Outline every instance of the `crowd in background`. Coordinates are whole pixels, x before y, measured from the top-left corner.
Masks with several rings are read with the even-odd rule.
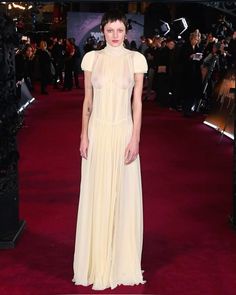
[[[192,115],[192,111],[198,109],[200,101],[205,101],[205,111],[211,109],[211,98],[216,84],[229,72],[235,73],[236,57],[236,31],[231,27],[230,29],[223,26],[213,33],[201,34],[198,29],[188,35],[185,40],[171,37],[165,37],[157,35],[152,38],[140,37],[140,45],[133,41],[129,42],[125,39],[125,45],[128,49],[140,51],[146,57],[148,65],[148,70],[144,86],[145,88],[144,101],[154,97],[157,103],[161,106],[183,111],[184,116],[189,117]],[[33,90],[34,81],[40,80],[42,94],[47,94],[47,85],[52,82],[54,87],[63,90],[70,90],[74,87],[79,88],[79,74],[81,70],[80,65],[82,56],[74,38],[69,38],[65,40],[54,37],[47,42],[42,39],[37,46],[27,41],[23,48],[16,53],[16,80],[20,81],[23,77],[30,90]],[[104,41],[97,41],[92,37],[87,39],[83,49],[83,54],[89,51],[102,49],[105,45]]]
[[[185,116],[191,116],[193,109],[198,107],[200,101],[205,100],[205,109],[211,109],[211,98],[216,84],[222,81],[223,77],[230,72],[235,74],[236,58],[236,31],[232,31],[229,35],[221,38],[215,36],[210,32],[203,36],[198,29],[190,34],[188,39],[184,41],[177,41],[171,38],[163,38],[159,36],[154,37],[151,41],[143,37],[141,45],[139,49],[145,55],[148,62],[149,69],[147,77],[147,91],[145,99],[148,99],[152,90],[156,92],[156,100],[160,105],[169,107],[175,109],[182,109]]]
[[[16,81],[21,81],[23,78],[30,91],[34,91],[34,82],[38,80],[40,81],[41,89],[41,94],[48,94],[47,85],[52,83],[55,88],[59,88],[63,90],[71,90],[74,86],[79,89],[79,82],[80,62],[81,56],[79,48],[75,43],[75,38],[69,38],[64,40],[60,38],[52,37],[48,42],[41,40],[38,45],[34,43],[31,43],[29,39],[26,42],[22,47],[22,49],[19,49],[16,54]]]

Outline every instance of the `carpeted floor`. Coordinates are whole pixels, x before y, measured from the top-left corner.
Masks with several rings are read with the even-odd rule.
[[[152,101],[144,101],[143,106],[143,120],[140,153],[142,169],[144,212],[144,231],[143,266],[146,284],[133,287],[121,286],[113,290],[94,291],[89,287],[74,286],[71,281],[72,277],[72,265],[80,176],[79,140],[80,136],[82,98],[83,90],[74,90],[70,92],[49,89],[50,94],[46,96],[36,95],[37,101],[26,111],[25,126],[20,132],[18,139],[21,157],[19,165],[20,175],[20,216],[27,221],[27,227],[15,250],[0,250],[0,295],[71,294],[112,293],[129,294],[188,295],[236,295],[236,231],[232,230],[228,221],[228,215],[231,211],[232,201],[232,141],[226,138],[220,143],[219,134],[202,124],[203,117],[199,116],[189,119],[183,118],[180,113],[160,108]]]

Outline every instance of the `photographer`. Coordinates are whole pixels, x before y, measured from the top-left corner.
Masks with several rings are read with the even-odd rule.
[[[70,43],[74,46],[74,50],[75,50],[72,60],[73,60],[72,63],[73,70],[72,73],[74,80],[75,86],[78,90],[80,88],[79,83],[79,76],[81,60],[81,55],[79,47],[75,44],[75,38],[69,38]]]
[[[63,45],[63,41],[62,38],[56,39],[58,38],[54,38],[55,42],[52,48],[51,53],[55,70],[54,85],[54,89],[57,88],[58,88],[58,84],[61,85],[63,84],[63,75],[64,63],[65,49]]]
[[[229,56],[228,57],[229,67],[234,68],[235,70],[236,66],[236,32],[235,30],[232,34],[232,37],[228,45],[228,52]]]
[[[213,36],[213,32],[212,34],[211,32],[207,34],[206,45],[205,43],[203,54],[203,58],[204,58],[209,55],[212,51],[213,46],[219,41]]]
[[[189,41],[184,44],[182,49],[181,56],[182,68],[183,76],[182,84],[183,94],[182,92],[183,98],[183,115],[186,117],[191,117],[192,113],[192,109],[193,105],[197,103],[200,99],[202,95],[202,84],[201,67],[202,51],[200,45],[201,39],[200,34],[198,30],[190,34]]]
[[[70,38],[66,40],[66,44],[65,63],[65,74],[64,81],[63,90],[72,90],[73,84],[73,74],[74,64],[75,58],[74,60],[75,51],[76,53],[75,47],[71,39]]]
[[[214,25],[215,31],[215,36],[217,36],[217,38],[225,38],[229,36],[232,32],[233,30],[232,23],[226,20],[226,16],[224,15],[220,15],[218,19],[216,24]]]
[[[158,54],[161,49],[161,43],[163,39],[159,36],[154,36],[154,37],[150,46],[146,49],[144,54],[146,58],[148,66],[147,81],[147,92],[145,97],[144,100],[148,100],[149,97],[153,88],[154,89],[156,90],[156,75],[155,71],[156,65],[158,61]]]
[[[157,97],[158,103],[162,106],[170,107],[173,109],[177,109],[176,96],[176,84],[177,78],[175,74],[176,72],[176,61],[175,40],[169,37],[166,41],[166,46],[160,49],[158,59],[156,62],[156,76],[157,74],[156,85]]]
[[[24,77],[24,80],[29,90],[33,91],[32,79],[33,81],[33,57],[34,59],[33,49],[31,45],[30,44],[26,44],[23,48],[22,50],[17,52],[15,57],[16,75],[16,82],[21,81]]]

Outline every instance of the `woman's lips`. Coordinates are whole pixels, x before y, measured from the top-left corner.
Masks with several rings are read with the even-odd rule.
[[[112,40],[113,43],[118,43],[120,41],[118,40]]]

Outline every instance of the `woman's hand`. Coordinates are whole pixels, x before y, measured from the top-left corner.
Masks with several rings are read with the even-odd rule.
[[[125,164],[129,164],[136,159],[137,156],[139,152],[139,144],[138,140],[136,140],[133,138],[132,138],[127,146],[125,150]]]
[[[87,159],[88,151],[89,141],[87,136],[83,136],[82,138],[81,136],[80,147],[80,153],[81,157]]]

